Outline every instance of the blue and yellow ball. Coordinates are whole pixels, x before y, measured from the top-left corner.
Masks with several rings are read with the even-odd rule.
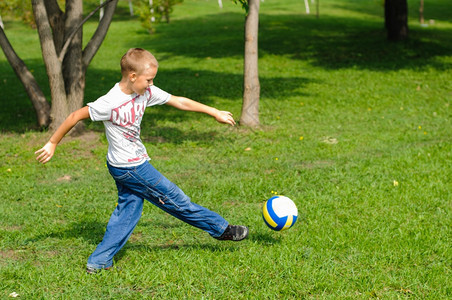
[[[295,204],[290,198],[283,196],[274,196],[267,200],[263,207],[263,213],[262,211],[263,218],[267,226],[273,230],[277,231],[281,231],[286,230],[293,226],[296,221],[298,216],[298,212],[297,208]]]

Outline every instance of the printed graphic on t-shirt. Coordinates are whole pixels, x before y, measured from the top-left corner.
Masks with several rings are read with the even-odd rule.
[[[90,108],[90,116],[93,121],[104,121],[106,136],[109,143],[107,159],[110,164],[116,167],[128,167],[137,165],[149,159],[146,149],[141,140],[140,135],[140,126],[146,107],[165,104],[169,101],[171,95],[155,86],[148,87],[144,95],[129,95],[122,92],[118,83],[105,95],[99,98],[95,101],[87,104]]]
[[[134,162],[149,158],[144,147],[142,146],[140,138],[140,124],[146,108],[146,101],[143,101],[143,97],[137,96],[129,101],[122,104],[111,111],[111,116],[110,121],[115,125],[123,128],[122,133],[123,140],[121,142],[121,146],[126,149],[129,149],[130,153],[134,153],[136,157],[128,158],[128,162]],[[136,142],[140,140],[140,144]]]
[[[146,108],[146,104],[144,101],[138,102],[136,101],[137,97],[136,97],[131,100],[123,104],[118,107],[113,109],[112,112],[110,121],[114,124],[123,127],[128,127],[132,125],[143,116],[144,112]]]

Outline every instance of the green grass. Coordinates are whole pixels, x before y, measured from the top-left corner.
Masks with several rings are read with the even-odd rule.
[[[156,107],[147,111],[142,124],[142,135],[154,165],[186,192],[194,201],[218,212],[232,223],[247,224],[250,228],[249,240],[239,243],[218,242],[202,232],[166,215],[148,203],[131,239],[115,258],[116,270],[89,277],[84,271],[87,258],[102,238],[108,219],[116,204],[116,188],[105,166],[106,143],[101,124],[87,122],[89,133],[81,137],[64,139],[51,162],[43,166],[35,162],[33,152],[45,142],[50,134],[36,131],[33,111],[24,91],[4,57],[0,53],[0,89],[2,96],[0,151],[0,298],[16,292],[24,299],[180,299],[298,299],[309,298],[332,299],[409,298],[444,299],[452,297],[451,267],[452,221],[451,207],[452,141],[451,127],[452,77],[451,8],[447,0],[438,0],[426,4],[426,19],[435,19],[435,24],[425,28],[418,25],[416,13],[417,1],[410,1],[410,40],[399,44],[386,42],[383,26],[381,1],[321,0],[320,18],[305,15],[303,1],[269,1],[261,2],[260,47],[260,77],[262,88],[260,107],[261,128],[254,130],[241,127],[228,128],[205,116],[177,111],[169,107]],[[89,102],[104,94],[119,78],[118,61],[129,47],[145,47],[153,52],[161,63],[155,84],[175,94],[187,96],[207,104],[232,111],[238,120],[241,108],[243,49],[243,13],[239,7],[224,0],[225,9],[219,10],[217,1],[185,0],[184,4],[176,7],[171,24],[158,26],[156,34],[150,36],[140,26],[138,20],[127,18],[126,2],[122,2],[119,12],[102,47],[88,70],[85,102]],[[266,228],[261,216],[261,204],[275,192],[288,196],[296,202],[300,213],[298,223],[287,232],[277,233]],[[19,23],[6,21],[6,32],[15,46],[26,43],[30,47],[16,49],[44,86],[46,79],[36,33]],[[95,28],[93,22],[85,32],[86,39]]]

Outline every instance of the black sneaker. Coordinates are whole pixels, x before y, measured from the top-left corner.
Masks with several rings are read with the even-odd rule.
[[[228,225],[228,226],[225,231],[221,236],[216,238],[216,239],[221,240],[227,240],[240,241],[246,238],[248,235],[249,230],[246,226],[236,225]]]
[[[110,267],[97,269],[92,267],[87,266],[86,271],[89,274],[96,274],[102,271],[103,270],[108,270],[112,268],[113,266]]]

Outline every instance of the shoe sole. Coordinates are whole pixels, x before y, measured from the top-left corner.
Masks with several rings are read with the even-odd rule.
[[[240,237],[236,239],[233,239],[233,241],[241,241],[247,238],[249,233],[249,230],[246,226],[246,231],[243,237]]]
[[[113,268],[111,267],[106,268],[97,269],[91,268],[87,268],[86,271],[87,274],[95,274],[99,273],[103,270],[109,270]]]

